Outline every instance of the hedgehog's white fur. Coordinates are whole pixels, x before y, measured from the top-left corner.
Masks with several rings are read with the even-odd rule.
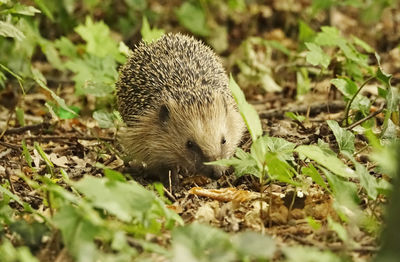
[[[224,169],[220,167],[203,165],[203,161],[211,161],[232,156],[241,139],[244,129],[244,124],[228,87],[228,79],[219,59],[210,48],[192,37],[179,34],[168,34],[152,44],[140,43],[133,52],[128,61],[120,70],[120,77],[117,83],[117,100],[118,108],[127,126],[120,135],[121,143],[125,151],[137,161],[144,162],[151,173],[159,173],[160,177],[170,170],[183,169],[191,173],[202,172],[216,176],[220,175]],[[195,146],[188,148],[188,140]]]

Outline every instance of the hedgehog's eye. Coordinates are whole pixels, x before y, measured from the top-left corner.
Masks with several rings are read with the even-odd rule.
[[[186,144],[186,147],[189,149],[193,149],[194,147],[195,146],[193,141],[189,140],[188,140]]]
[[[225,144],[226,142],[226,140],[224,136],[221,140],[221,144]]]

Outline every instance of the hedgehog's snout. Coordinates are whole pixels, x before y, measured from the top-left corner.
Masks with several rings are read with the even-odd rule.
[[[204,163],[201,170],[200,170],[202,174],[206,175],[206,176],[211,178],[216,179],[220,178],[225,172],[225,168],[221,166],[211,165],[204,165]]]

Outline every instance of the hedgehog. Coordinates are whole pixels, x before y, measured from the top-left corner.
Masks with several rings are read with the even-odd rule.
[[[206,45],[192,37],[185,35],[168,33],[153,43],[140,42],[136,47],[126,63],[119,69],[119,78],[116,84],[117,90],[117,103],[118,109],[126,126],[118,136],[123,149],[127,155],[137,163],[142,163],[147,172],[163,180],[171,173],[176,179],[177,174],[201,174],[213,178],[218,178],[226,171],[225,167],[214,165],[207,165],[203,163],[231,157],[241,140],[244,130],[244,123],[228,85],[229,81],[219,57]]]

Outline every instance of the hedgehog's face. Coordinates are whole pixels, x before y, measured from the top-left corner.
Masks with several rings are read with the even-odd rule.
[[[244,130],[243,120],[232,104],[227,104],[222,96],[206,106],[192,105],[190,106],[180,105],[174,101],[169,101],[160,107],[159,112],[159,119],[161,124],[161,128],[171,144],[169,149],[172,159],[177,159],[179,163],[174,164],[182,167],[191,173],[199,173],[216,178],[221,176],[224,172],[225,168],[220,166],[206,165],[203,163],[231,157],[240,141]]]

